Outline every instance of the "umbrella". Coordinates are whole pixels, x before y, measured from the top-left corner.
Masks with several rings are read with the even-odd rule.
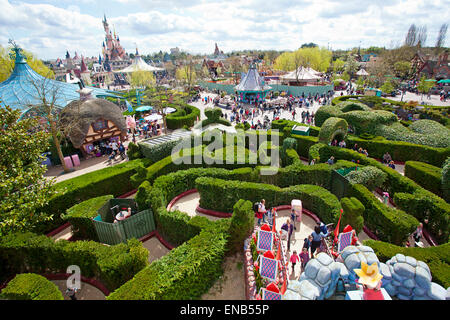
[[[144,118],[145,120],[153,122],[151,121],[157,121],[162,119],[163,117],[161,115],[157,114],[154,114],[150,115]]]
[[[149,106],[142,106],[138,108],[135,110],[139,112],[149,111],[153,109],[153,107]]]
[[[168,114],[172,113],[176,111],[176,109],[171,107],[168,107],[163,109],[164,114]]]
[[[450,83],[450,79],[444,79],[446,80],[441,80],[437,82],[439,83]]]

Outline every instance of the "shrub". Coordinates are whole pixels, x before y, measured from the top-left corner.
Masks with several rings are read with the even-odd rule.
[[[200,234],[174,249],[167,255],[156,261],[140,272],[130,281],[125,284],[107,297],[108,300],[178,300],[199,299],[223,273],[222,264],[226,249],[227,237],[226,232],[211,232],[204,229]]]
[[[368,166],[360,168],[356,171],[352,171],[344,177],[349,180],[350,183],[355,184],[361,184],[366,186],[369,190],[373,190],[378,187],[382,187],[383,184],[387,178],[387,174],[381,170],[375,167],[371,166]]]
[[[297,151],[300,156],[307,158],[309,155],[309,149],[313,146],[318,143],[318,138],[316,137],[294,135],[293,135],[291,137],[297,140]]]
[[[68,209],[65,214],[62,215],[62,218],[70,223],[72,226],[73,235],[78,239],[83,239],[88,240],[99,241],[97,233],[94,225],[92,219],[98,215],[98,211],[105,203],[114,198],[112,195],[108,195],[90,199],[80,203]]]
[[[350,225],[356,232],[358,234],[361,232],[364,226],[364,220],[363,216],[365,208],[361,202],[355,197],[347,198],[343,197],[340,201],[341,205],[343,209],[343,214],[341,219],[340,228],[340,232],[344,229],[346,225]]]
[[[347,122],[344,119],[332,117],[326,120],[322,125],[319,136],[319,142],[324,143],[331,143],[336,137],[340,140],[344,140],[347,134],[348,126]]]
[[[406,161],[404,171],[405,176],[411,179],[420,185],[424,188],[442,197],[441,181],[442,177],[442,169],[422,162],[412,161]]]
[[[381,159],[387,151],[395,161],[401,161],[405,162],[411,160],[425,162],[440,167],[447,157],[450,156],[450,148],[436,148],[407,142],[387,140],[381,137],[377,137],[371,140],[362,139],[349,135],[346,140],[348,146],[352,146],[356,144],[364,149],[366,149],[371,157]]]
[[[447,158],[442,168],[442,181],[441,186],[442,184],[442,190],[444,198],[447,202],[450,202],[450,157],[448,158]]]
[[[143,156],[140,149],[139,145],[135,144],[132,142],[130,142],[128,146],[127,153],[128,158],[131,160],[142,158]]]
[[[273,185],[257,183],[218,179],[207,177],[200,177],[195,180],[196,188],[200,194],[200,207],[207,209],[216,210],[222,212],[231,212],[234,204],[240,199],[248,200],[252,203],[265,199],[268,206],[271,207],[290,203],[292,199],[302,199],[303,206],[316,214],[326,223],[337,222],[341,206],[337,198],[327,190],[321,187],[313,185],[298,185],[282,189]],[[218,193],[222,196],[220,198],[216,197]]]
[[[156,145],[151,145],[151,139],[145,141],[149,142],[143,142],[139,143],[140,148],[142,153],[145,158],[149,159],[151,163],[155,163],[171,155],[173,149],[176,145],[182,141],[181,137],[180,139],[169,141]]]
[[[149,164],[147,159],[137,159],[99,170],[57,183],[55,186],[59,193],[51,198],[47,206],[41,210],[54,213],[54,221],[50,224],[44,224],[35,230],[35,232],[47,232],[59,225],[63,222],[60,215],[66,212],[66,210],[76,204],[94,197],[111,194],[116,197],[134,189],[130,181],[130,177],[135,174],[138,167]]]
[[[35,274],[29,273],[27,274],[19,274],[15,276],[1,292],[0,299],[15,300],[64,300],[62,293],[56,285],[42,276]]]
[[[17,273],[31,272],[38,273],[50,272],[55,273],[66,273],[67,266],[78,265],[83,275],[87,277],[93,277],[101,281],[108,289],[113,290],[127,281],[148,264],[148,252],[137,239],[132,239],[125,243],[112,246],[108,246],[92,241],[81,241],[71,242],[64,240],[55,241],[43,235],[38,235],[31,233],[21,233],[8,235],[0,239],[0,274],[6,276]]]
[[[432,280],[445,288],[450,287],[450,242],[439,246],[426,248],[412,247],[407,248],[384,242],[371,240],[366,240],[363,244],[372,248],[381,262],[385,262],[387,261],[397,254],[401,254],[413,257],[420,261],[422,261],[429,266],[432,276]]]
[[[230,235],[229,246],[231,252],[239,252],[243,247],[244,240],[249,237],[254,229],[254,214],[251,202],[240,199],[233,207],[233,214],[231,220],[229,232]]]
[[[309,132],[311,136],[315,136],[316,137],[319,135],[320,129],[319,127],[307,125],[308,124],[300,123],[295,121],[284,119],[280,119],[272,121],[271,125],[271,129],[279,130],[280,132],[284,132],[284,128],[289,128],[286,130],[291,131],[293,126],[306,126],[310,128]]]
[[[360,184],[353,184],[349,190],[349,196],[357,198],[365,207],[364,216],[364,223],[369,229],[374,231],[377,236],[382,240],[401,245],[415,229],[419,223],[417,219],[410,215],[400,210],[393,209],[387,206],[376,198],[375,195],[364,186]]]
[[[199,109],[193,106],[186,104],[182,104],[178,106],[169,104],[168,107],[180,107],[184,109],[185,114],[180,113],[176,113],[170,114],[166,116],[166,120],[167,128],[173,130],[181,128],[185,125],[189,127],[193,127],[198,117],[199,119],[201,114]]]

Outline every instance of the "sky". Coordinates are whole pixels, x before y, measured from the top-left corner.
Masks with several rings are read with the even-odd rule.
[[[119,35],[122,44],[127,52],[134,53],[137,45],[141,54],[170,50],[175,47],[194,54],[212,54],[216,43],[226,53],[235,50],[253,49],[260,50],[295,50],[305,43],[311,42],[334,49],[347,49],[355,47],[383,46],[388,48],[402,43],[411,24],[427,26],[428,34],[426,45],[434,46],[441,24],[450,22],[450,0],[259,0],[109,0],[105,1],[83,0],[52,0],[30,1],[0,0],[0,45],[8,46],[8,39],[13,38],[20,46],[45,60],[65,57],[66,49],[73,56],[75,51],[86,56],[99,56],[104,35],[102,20],[105,13],[112,29]]]

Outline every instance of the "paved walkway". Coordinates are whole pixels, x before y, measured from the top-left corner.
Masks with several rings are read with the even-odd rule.
[[[100,290],[93,286],[92,285],[81,282],[81,290],[79,290],[76,294],[77,301],[78,300],[105,300],[105,296]],[[54,284],[58,286],[59,289],[62,293],[64,297],[64,300],[71,300],[65,293],[67,289],[67,284],[66,280],[51,280]]]

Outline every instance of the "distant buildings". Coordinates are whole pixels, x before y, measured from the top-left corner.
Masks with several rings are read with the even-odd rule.
[[[423,75],[428,79],[434,79],[438,80],[450,78],[450,62],[448,58],[449,52],[450,51],[446,50],[438,55],[432,55],[430,54],[426,55],[418,51],[411,61],[412,72],[414,79],[420,79]]]

